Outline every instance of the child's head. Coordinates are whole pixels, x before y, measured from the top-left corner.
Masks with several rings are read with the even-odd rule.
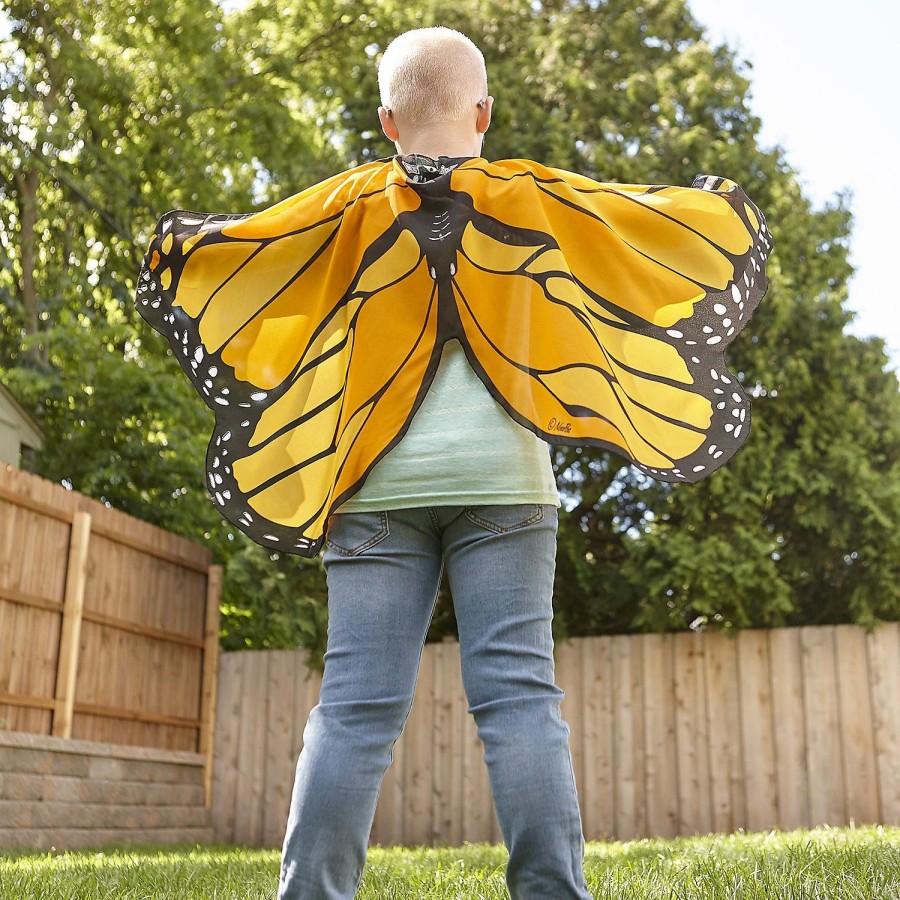
[[[489,121],[492,98],[488,97],[486,70],[483,56],[473,42],[460,32],[444,27],[415,29],[400,35],[389,44],[379,63],[378,78],[382,106],[378,112],[389,139],[404,144],[404,152],[412,152],[409,139],[427,132],[456,132],[460,137],[483,134]]]

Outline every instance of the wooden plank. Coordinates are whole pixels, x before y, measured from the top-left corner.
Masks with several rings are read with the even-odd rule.
[[[204,639],[191,636],[176,632],[159,629],[151,628],[126,619],[89,610],[85,610],[82,617],[84,621],[127,632],[140,636],[151,638],[167,643],[174,643],[198,649],[206,649],[206,643]]]
[[[679,833],[679,798],[677,768],[676,725],[675,709],[672,699],[674,692],[674,643],[672,634],[648,634],[634,637],[642,646],[644,697],[644,729],[646,746],[645,769],[647,832],[649,836],[674,837]]]
[[[738,661],[740,682],[741,730],[744,766],[744,781],[747,828],[754,831],[771,828],[778,818],[777,805],[771,689],[767,632],[761,629],[743,630],[738,637]]]
[[[560,710],[561,718],[570,727],[569,745],[579,805],[583,807],[585,778],[584,773],[584,737],[582,671],[582,651],[583,639],[577,638],[557,645],[555,657],[555,680],[557,685],[564,693]]]
[[[283,842],[290,803],[290,794],[292,783],[291,773],[294,765],[292,732],[294,695],[294,670],[293,661],[297,651],[291,650],[266,651],[269,657],[266,696],[267,706],[264,736],[266,757],[263,796],[264,811],[263,818],[263,845],[269,847],[280,847]]]
[[[265,776],[265,748],[260,736],[264,734],[266,705],[265,694],[267,682],[268,656],[264,651],[242,650],[248,657],[245,662],[241,709],[241,721],[237,767],[237,787],[235,795],[235,817],[234,834],[236,843],[252,846],[261,846],[263,842],[263,795]]]
[[[836,672],[838,683],[841,752],[846,799],[846,819],[849,824],[878,823],[878,784],[873,722],[869,690],[869,671],[864,630],[854,625],[840,625],[833,628],[836,654]]]
[[[431,649],[434,674],[433,694],[432,772],[431,785],[432,789],[430,833],[432,845],[443,842],[443,833],[449,824],[445,819],[448,806],[449,757],[450,735],[450,705],[445,678],[444,658],[446,645],[442,642],[433,644]]]
[[[681,770],[679,774],[679,793],[684,785],[688,804],[682,803],[680,813],[682,823],[681,834],[706,834],[712,831],[712,797],[709,781],[709,708],[706,696],[706,635],[683,633],[676,636],[675,667],[676,693],[681,689],[684,706],[677,706],[676,714],[681,720],[676,728],[678,746],[687,750],[686,757],[692,762],[690,771]]]
[[[56,648],[48,646],[60,620],[63,578],[70,530],[65,524],[5,503],[2,510],[2,555],[0,559],[0,582],[7,600],[0,603],[0,691],[19,698],[52,697],[55,684]],[[0,712],[4,729],[44,734],[48,734],[51,727],[51,712],[39,704],[6,705]]]
[[[18,548],[18,555],[21,566],[17,581],[19,588],[28,593],[43,596],[48,596],[50,567],[43,563],[41,556],[50,520],[43,516],[32,516]],[[33,687],[30,675],[36,667],[32,659],[35,610],[30,608],[20,608],[15,611],[13,621],[13,637],[9,662],[9,692],[21,695],[34,695],[40,693]],[[33,708],[20,707],[14,710],[6,727],[27,732],[42,732],[41,719],[35,717]]]
[[[697,687],[703,676],[703,658],[698,659],[698,648],[695,634],[681,633],[673,636],[674,654],[675,742],[677,750],[679,811],[678,832],[684,835],[705,833],[712,830],[709,802],[709,763],[705,740],[701,739],[700,731],[707,719],[705,695],[698,692]]]
[[[434,645],[434,734],[432,824],[432,843],[454,846],[462,843],[461,821],[462,809],[462,748],[460,739],[462,730],[461,674],[459,660],[459,647],[456,642],[444,641]]]
[[[883,823],[895,824],[900,822],[900,754],[897,749],[900,745],[900,655],[900,626],[896,623],[883,623],[866,635],[870,678],[871,706],[873,711],[875,752],[879,790],[879,820]]]
[[[422,652],[414,701],[404,731],[404,739],[406,748],[404,780],[406,784],[404,817],[405,823],[405,842],[415,845],[431,845],[432,797],[432,743],[434,698],[433,693],[434,683],[432,645],[425,645]]]
[[[646,829],[643,730],[643,707],[641,677],[641,647],[633,643],[629,636],[615,636],[613,640],[612,662],[615,705],[613,714],[614,732],[614,774],[615,796],[614,815],[616,840],[624,840],[644,836]]]
[[[109,677],[109,673],[119,671],[124,661],[116,641],[116,632],[83,620],[81,639],[81,664],[79,669],[76,699],[108,709],[126,708],[123,688],[119,679]],[[85,610],[94,610],[115,593],[112,583],[122,563],[117,548],[104,539],[95,537],[92,533],[88,562],[88,572],[85,590]],[[76,714],[72,732],[90,740],[103,740],[105,723],[99,717],[82,712]],[[121,743],[137,741],[139,730],[131,726],[121,729]],[[140,652],[136,656],[128,658],[127,663],[130,671],[144,671],[144,659]],[[143,691],[143,684],[135,689]]]
[[[243,676],[245,653],[241,652],[222,653],[219,664],[219,690],[217,699],[218,707],[216,719],[216,750],[214,761],[212,820],[216,841],[222,843],[233,843],[238,749],[240,733],[240,712],[242,700]]]
[[[11,694],[0,692],[0,704],[48,710],[53,710],[56,706],[56,701],[52,698]]]
[[[465,839],[471,842],[491,841],[490,814],[492,803],[487,766],[484,760],[484,746],[478,734],[474,716],[470,714],[465,719],[463,750],[463,832]]]
[[[23,682],[27,681],[27,671],[30,656],[27,639],[31,623],[28,609],[20,609],[14,620],[12,651],[10,659],[10,690],[20,695],[26,693],[31,696],[31,691],[27,690]],[[18,706],[12,710],[10,727],[27,732],[36,731],[32,716],[33,707]]]
[[[740,692],[737,655],[737,642],[733,634],[711,632],[704,635],[705,649],[705,670],[710,753],[709,772],[712,827],[714,831],[729,833],[746,826],[746,813],[743,780],[744,770],[739,698]]]
[[[94,533],[123,545],[128,546],[160,559],[166,559],[179,565],[205,573],[209,563],[210,552],[200,545],[140,521],[117,510],[106,508],[102,503],[20,470],[13,477],[0,479],[0,500],[60,522],[72,523],[76,511],[84,511],[92,516]],[[167,542],[169,546],[162,546],[162,542]]]
[[[466,721],[469,717],[467,711],[467,701],[462,681],[460,647],[457,641],[447,645],[451,648],[448,665],[451,673],[449,684],[452,688],[451,705],[452,714],[451,719],[452,728],[450,745],[451,791],[452,802],[450,831],[446,838],[447,843],[452,846],[460,846],[463,842],[463,745]]]
[[[8,487],[0,483],[0,499],[16,506],[62,522],[72,523],[74,514],[71,510],[63,509],[50,502],[42,502]]]
[[[81,617],[83,612],[88,550],[91,528],[91,516],[80,511],[73,517],[66,581],[62,631],[58,666],[56,695],[57,705],[53,720],[53,735],[66,738],[72,737],[72,725],[81,632]]]
[[[585,780],[583,818],[585,840],[609,840],[615,834],[613,768],[614,751],[613,740],[613,713],[614,691],[612,667],[612,638],[604,636],[589,638],[589,649],[583,656],[583,680],[585,744],[584,775]]]
[[[27,606],[49,611],[60,612],[63,610],[63,601],[34,595],[12,589],[12,588],[0,586],[0,600],[4,600],[19,605]]]
[[[796,628],[772,629],[769,633],[769,642],[778,812],[777,825],[785,831],[811,826],[813,822],[810,816],[809,803],[810,776],[808,767],[806,718],[816,713],[808,707],[804,697],[804,681],[800,629]]]
[[[32,610],[28,639],[30,647],[30,664],[29,693],[51,698],[55,695],[63,618],[61,605],[56,610]],[[66,586],[68,555],[71,537],[71,528],[65,523],[45,517],[40,547],[41,573],[40,583],[32,583],[36,593],[63,604]],[[41,711],[39,720],[34,721],[34,731],[48,736],[52,731],[53,711]]]
[[[307,701],[307,683],[313,675],[306,663],[308,651],[296,649],[288,653],[285,672],[289,682],[285,687],[285,722],[288,728],[288,732],[285,745],[285,758],[279,790],[286,814],[280,828],[282,845],[289,812],[298,760],[303,741],[303,734],[309,711]]]
[[[76,698],[76,707],[83,702],[108,709],[145,711],[199,724],[202,654],[200,650],[175,643],[164,642],[84,622],[82,633],[82,656],[100,654],[107,664],[105,679],[102,666],[86,660],[79,673],[79,686]],[[115,671],[144,673],[144,678],[126,679],[134,685],[119,686],[116,679],[109,678],[109,673]]]
[[[629,642],[626,636],[615,636],[612,640],[612,694],[616,701],[613,710],[613,775],[614,797],[613,809],[614,823],[613,839],[624,840],[637,835],[634,820],[634,785],[637,775],[634,770],[634,752],[632,744],[633,732],[631,725],[632,716],[629,663]]]
[[[837,826],[847,823],[841,749],[837,677],[835,669],[835,651],[833,630],[828,627],[813,627],[800,628],[801,653],[806,707],[807,761],[810,784],[816,787],[809,795],[810,826],[828,825]]]
[[[100,523],[95,526],[95,533],[100,536],[123,546],[131,548],[153,557],[173,563],[181,567],[205,574],[209,565],[205,560],[199,560],[191,554],[175,552],[153,543],[147,543],[113,527]]]
[[[212,775],[213,771],[217,680],[218,670],[220,618],[220,603],[222,580],[222,567],[217,565],[209,566],[207,586],[201,684],[200,707],[200,723],[198,735],[198,751],[206,756],[207,760],[204,777],[207,809],[211,806]]]
[[[169,644],[179,644],[201,650],[206,649],[206,641],[202,638],[197,638],[174,631],[165,631],[159,628],[152,628],[114,616],[107,615],[89,610],[85,610],[82,620],[93,624],[128,632],[142,637],[146,637]]]
[[[137,722],[146,724],[165,725],[183,728],[198,729],[202,723],[199,718],[182,717],[131,710],[118,707],[109,707],[81,702],[75,702],[73,711],[76,713],[105,718],[119,719],[123,722]]]

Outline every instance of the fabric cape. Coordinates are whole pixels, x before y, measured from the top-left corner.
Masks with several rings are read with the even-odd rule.
[[[750,426],[748,397],[725,367],[724,350],[746,323],[768,286],[764,266],[773,244],[762,214],[735,183],[715,176],[698,176],[692,187],[607,184],[527,160],[392,158],[352,168],[261,212],[229,216],[174,210],[160,218],[139,274],[136,308],[169,341],[181,367],[217,418],[207,458],[207,485],[220,512],[259,544],[309,557],[321,548],[329,515],[360,489],[369,472],[402,438],[430,386],[446,340],[456,337],[486,388],[513,419],[550,443],[604,447],[620,453],[647,475],[666,482],[695,482],[723,465],[743,444]]]

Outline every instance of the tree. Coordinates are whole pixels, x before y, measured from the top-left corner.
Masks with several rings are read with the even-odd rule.
[[[377,126],[376,59],[393,35],[416,25],[446,24],[470,34],[484,50],[496,108],[485,151],[490,158],[530,157],[607,181],[686,184],[699,172],[727,175],[740,183],[766,213],[776,237],[770,292],[729,353],[731,368],[756,398],[750,440],[729,465],[698,485],[664,485],[645,478],[614,454],[583,448],[555,448],[555,464],[568,513],[561,517],[555,627],[558,636],[644,630],[876,620],[900,615],[900,549],[890,532],[900,510],[900,396],[880,342],[846,335],[849,219],[844,198],[814,210],[779,149],[759,147],[759,123],[747,109],[748,82],[729,48],[710,45],[682,0],[636,5],[619,0],[463,0],[452,7],[338,0],[250,2],[226,15],[213,1],[56,0],[52,5],[11,0],[3,6],[10,18],[0,163],[0,372],[43,425],[48,441],[37,463],[41,473],[185,535],[208,542],[226,567],[226,628],[229,647],[302,643],[316,653],[324,646],[324,587],[319,564],[268,556],[219,518],[206,499],[202,463],[212,418],[182,376],[162,340],[135,315],[131,298],[139,259],[159,212],[175,206],[214,211],[246,211],[266,205],[348,166],[394,153]],[[456,630],[446,594],[429,632],[429,640]],[[302,599],[292,621],[291,597]]]
[[[711,46],[681,0],[635,6],[618,0],[598,4],[585,2],[499,3],[471,0],[452,8],[426,7],[420,23],[450,25],[474,36],[484,52],[497,105],[485,146],[491,158],[529,156],[606,181],[687,184],[698,172],[724,174],[741,183],[767,215],[776,237],[771,289],[751,324],[730,349],[730,366],[757,398],[750,440],[735,460],[701,484],[670,486],[650,481],[613,454],[580,448],[556,448],[556,470],[570,514],[561,518],[555,625],[558,635],[626,631],[853,621],[868,623],[900,616],[900,551],[887,524],[897,519],[900,398],[881,343],[846,335],[847,245],[850,223],[843,196],[821,210],[812,209],[780,150],[759,147],[759,122],[747,109],[748,83],[729,48]],[[391,152],[361,115],[377,103],[372,58],[369,75],[342,86],[352,115],[347,124],[355,162]]]

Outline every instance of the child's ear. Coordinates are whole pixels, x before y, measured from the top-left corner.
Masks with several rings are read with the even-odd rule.
[[[482,134],[487,131],[490,124],[492,107],[494,97],[488,96],[485,101],[479,104],[478,115],[476,121],[476,131]]]
[[[393,142],[397,142],[399,138],[399,132],[391,111],[383,107],[378,107],[378,114],[380,123],[386,137]]]

